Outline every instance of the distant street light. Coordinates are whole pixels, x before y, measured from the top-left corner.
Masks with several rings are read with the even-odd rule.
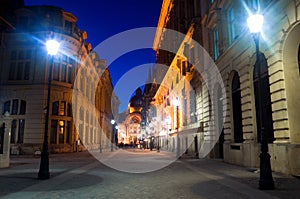
[[[263,109],[261,95],[262,90],[261,85],[261,64],[259,46],[260,31],[262,30],[264,17],[259,14],[255,14],[248,17],[247,21],[249,28],[250,32],[252,35],[255,43],[256,49],[256,60],[255,67],[257,67],[258,75],[258,106],[257,110],[259,111],[259,118],[261,126],[260,132],[261,138],[261,142],[260,165],[260,170],[259,189],[266,190],[270,190],[275,188],[273,179],[272,174],[270,160],[270,156],[268,152],[267,132],[265,132],[264,124],[264,120],[262,118],[262,111]]]
[[[44,135],[43,146],[41,154],[40,167],[38,175],[38,179],[48,179],[50,178],[49,167],[49,161],[48,142],[48,128],[49,124],[50,106],[51,87],[52,81],[52,75],[53,61],[53,57],[57,54],[59,49],[60,43],[55,40],[47,40],[46,45],[47,51],[50,56],[48,76],[48,85],[47,102],[46,109],[45,124]]]

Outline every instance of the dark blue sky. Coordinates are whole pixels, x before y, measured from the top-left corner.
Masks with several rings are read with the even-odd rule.
[[[118,33],[135,28],[150,27],[156,27],[158,22],[162,0],[147,0],[149,1],[141,0],[86,0],[82,1],[78,0],[25,0],[25,5],[51,5],[60,7],[69,12],[73,13],[78,19],[77,24],[80,29],[86,31],[88,35],[87,41],[91,43],[94,48],[103,41]],[[151,49],[146,49],[142,50],[138,50],[121,56],[108,67],[111,73],[113,84],[116,84],[120,77],[133,67],[148,63],[155,63],[155,52]],[[121,101],[120,111],[126,110],[128,94],[120,93],[120,91],[116,91],[117,94]],[[126,88],[122,88],[123,92],[126,92]],[[101,60],[106,58],[100,55]]]

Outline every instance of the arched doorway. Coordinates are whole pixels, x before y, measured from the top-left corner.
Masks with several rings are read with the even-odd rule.
[[[300,86],[299,88],[300,80],[300,36],[299,38],[300,30],[300,22],[291,29],[286,38],[283,44],[283,66],[281,66],[283,71],[284,77],[283,76],[285,89],[286,90],[282,91],[284,93],[282,101],[285,106],[280,109],[286,112],[285,125],[287,133],[285,137],[292,143],[300,143],[300,125],[299,121],[300,115]],[[284,138],[280,138],[281,140]]]
[[[235,70],[234,73],[232,81],[232,104],[233,114],[234,140],[235,143],[242,143],[243,141],[242,119],[241,98],[240,79],[238,74]]]

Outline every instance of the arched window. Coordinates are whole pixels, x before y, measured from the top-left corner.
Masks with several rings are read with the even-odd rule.
[[[260,142],[261,138],[261,131],[262,127],[264,127],[267,137],[268,143],[272,143],[274,140],[274,134],[272,116],[271,98],[270,91],[269,79],[268,72],[268,68],[267,61],[263,53],[260,53],[260,71],[261,81],[259,85],[258,77],[259,71],[257,70],[257,66],[258,62],[255,63],[254,70],[254,88],[255,98],[256,112],[257,134],[258,142]],[[260,86],[261,93],[257,92],[259,87]],[[259,107],[259,103],[261,103],[261,110]],[[259,96],[260,94],[260,98],[261,102],[259,102]]]
[[[84,119],[84,108],[82,107],[80,107],[80,120],[83,121]]]
[[[300,45],[299,43],[298,52],[298,63],[299,73],[300,75]]]
[[[239,76],[237,72],[235,72],[233,77],[232,84],[232,102],[233,114],[234,132],[234,141],[235,143],[239,143],[243,142],[243,138],[242,121],[241,99],[240,81]]]

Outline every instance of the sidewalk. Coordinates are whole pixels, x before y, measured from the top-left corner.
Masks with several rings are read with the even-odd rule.
[[[48,180],[37,180],[40,158],[31,156],[11,156],[11,168],[0,169],[0,198],[40,198],[84,198],[88,197],[99,198],[118,198],[122,196],[125,198],[178,198],[181,193],[183,198],[242,198],[292,198],[299,198],[300,194],[300,179],[290,176],[277,173],[273,173],[276,188],[275,190],[261,191],[258,188],[259,173],[252,169],[229,164],[225,163],[220,160],[202,159],[180,159],[160,170],[153,172],[142,174],[123,173],[107,167],[94,159],[87,151],[68,154],[50,154],[50,170],[51,178]],[[159,153],[156,159],[161,159],[164,153]],[[156,155],[158,152],[150,152],[149,155]],[[138,153],[147,153],[147,151],[138,151]]]
[[[225,179],[231,179],[238,182],[242,183],[251,187],[258,190],[259,176],[259,168],[248,168],[231,164],[225,163],[221,160],[215,159],[190,159],[182,159],[182,162],[186,164],[191,165],[195,172],[204,172],[213,175],[221,176]],[[289,175],[285,175],[277,172],[272,173],[275,185],[275,190],[263,190],[263,192],[267,193],[273,196],[278,198],[291,199],[296,199],[300,198],[300,179]]]

